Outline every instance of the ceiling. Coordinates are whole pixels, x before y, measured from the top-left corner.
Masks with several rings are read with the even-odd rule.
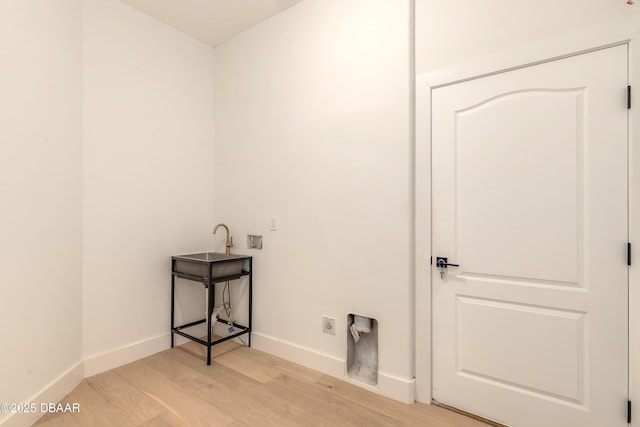
[[[226,40],[244,31],[254,25],[290,7],[302,0],[119,0],[122,2],[205,43],[215,47]]]

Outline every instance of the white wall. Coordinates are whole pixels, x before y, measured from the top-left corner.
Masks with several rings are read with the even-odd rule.
[[[7,0],[0,3],[0,49],[4,61],[0,71],[0,181],[2,237],[0,243],[5,286],[0,287],[0,339],[4,344],[0,357],[0,402],[52,402],[63,397],[85,374],[92,374],[168,346],[169,308],[169,255],[213,248],[213,223],[213,54],[212,49],[113,0],[60,0],[52,3],[28,0]],[[201,316],[201,285],[183,291],[178,314],[186,318]],[[15,425],[31,424],[35,417],[1,414],[0,423]]]
[[[213,54],[211,48],[115,0],[85,0],[83,14],[84,118],[84,192],[83,351],[87,376],[169,346],[170,255],[208,249],[213,247],[213,108]],[[187,315],[201,316],[204,312],[201,286],[193,284],[191,303],[182,305]]]
[[[215,49],[215,217],[228,223],[236,240],[235,252],[254,255],[255,281],[254,291],[255,346],[341,376],[346,356],[346,320],[348,312],[374,317],[379,323],[380,392],[407,400],[392,389],[405,386],[408,391],[413,374],[411,250],[410,31],[410,2],[381,0],[306,0],[240,35]],[[263,251],[246,250],[246,233],[263,234]],[[336,317],[337,336],[321,333],[321,316]],[[268,230],[271,216],[278,217],[278,231]]]
[[[5,0],[0,3],[0,48],[2,65],[0,69],[0,196],[2,200],[0,212],[0,256],[2,268],[2,284],[0,288],[0,402],[26,402],[79,363],[81,352],[81,221],[82,209],[81,88],[80,4],[78,0],[58,0],[52,3],[35,0]],[[0,413],[0,423],[10,415]]]
[[[416,0],[416,74],[433,71],[451,65],[463,63],[490,55],[514,49],[546,39],[579,31],[591,27],[613,22],[623,25],[640,17],[640,5],[628,6],[625,0],[562,0],[545,0],[528,2],[508,0],[493,0],[481,1],[467,0],[451,1],[429,0]]]

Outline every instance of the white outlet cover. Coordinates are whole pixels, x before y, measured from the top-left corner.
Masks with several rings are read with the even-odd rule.
[[[322,325],[322,330],[323,332],[328,334],[335,335],[335,318],[332,318],[327,316],[323,316]]]

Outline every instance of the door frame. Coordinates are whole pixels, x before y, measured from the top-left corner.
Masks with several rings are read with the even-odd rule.
[[[640,182],[640,137],[634,134],[633,129],[640,129],[640,49],[640,26],[636,22],[635,26],[611,25],[547,40],[518,50],[481,59],[470,63],[416,76],[415,91],[414,191],[414,228],[415,326],[415,357],[416,401],[431,404],[432,396],[432,331],[431,268],[429,263],[431,252],[431,92],[438,87],[512,70],[617,45],[625,44],[629,46],[629,81],[633,89],[632,106],[628,117],[629,147],[629,238],[635,247],[631,265],[637,270],[640,263],[640,192],[640,185],[632,185]],[[629,399],[635,403],[636,413],[630,425],[640,426],[640,362],[632,363],[640,360],[640,278],[633,274],[634,268],[629,268]]]

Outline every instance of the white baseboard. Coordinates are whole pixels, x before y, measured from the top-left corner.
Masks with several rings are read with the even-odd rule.
[[[84,363],[84,374],[85,378],[104,372],[135,361],[167,349],[170,347],[170,335],[167,333],[144,340],[96,355],[85,358]]]
[[[288,342],[266,335],[253,332],[251,336],[251,343],[254,348],[326,374],[346,381],[366,389],[405,403],[413,403],[415,399],[415,379],[406,380],[383,372],[378,372],[378,386],[376,387],[350,379],[346,374],[345,360]]]
[[[416,398],[415,378],[411,378],[410,380],[400,378],[384,372],[378,372],[378,383],[380,394],[405,403],[411,404],[415,402]]]
[[[23,427],[30,426],[36,422],[41,416],[45,415],[46,411],[41,411],[41,404],[57,403],[61,400],[81,382],[84,378],[84,362],[79,362],[45,387],[39,392],[34,395],[28,402],[35,405],[36,412],[32,413],[16,413],[10,414],[5,418],[0,420],[0,424],[4,427]]]

